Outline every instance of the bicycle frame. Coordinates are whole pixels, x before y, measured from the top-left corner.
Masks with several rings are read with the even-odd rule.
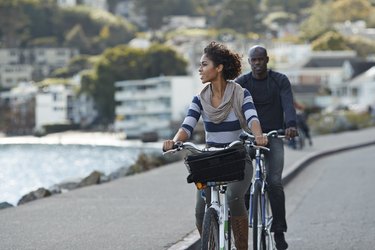
[[[210,186],[211,198],[211,202],[209,206],[208,205],[206,210],[209,208],[214,208],[218,216],[219,230],[219,249],[230,249],[230,234],[229,229],[230,231],[229,220],[229,208],[227,202],[227,198],[226,193],[227,185],[213,185]]]
[[[250,193],[250,198],[249,221],[249,226],[254,229],[253,227],[260,228],[261,235],[256,240],[252,242],[256,242],[257,246],[253,246],[254,249],[264,249],[259,247],[261,244],[265,244],[267,248],[265,249],[274,249],[274,243],[271,234],[270,230],[272,223],[272,216],[269,208],[270,204],[267,196],[266,187],[267,184],[265,180],[266,178],[266,170],[262,153],[260,148],[257,148],[255,158],[255,171]],[[261,211],[256,211],[261,214],[261,221],[256,221],[256,225],[254,225],[254,216],[258,216],[254,214],[254,199],[258,199],[258,195],[260,195],[260,199],[256,202],[260,202],[260,206]],[[259,192],[255,187],[260,186],[260,194],[255,195],[255,192]],[[263,243],[259,241],[268,241]]]
[[[210,203],[206,208],[204,221],[202,229],[202,245],[211,243],[210,239],[209,241],[211,231],[209,226],[205,226],[207,221],[207,225],[213,226],[211,219],[214,219],[217,224],[218,228],[218,245],[219,249],[230,249],[232,243],[231,239],[233,238],[231,235],[230,220],[230,216],[229,207],[227,203],[227,182],[207,182],[205,187],[208,187],[211,195],[211,199]],[[188,142],[183,143],[178,141],[175,145],[175,148],[164,153],[171,153],[185,149],[189,150],[192,152],[202,152],[207,151],[222,150],[222,148],[199,149],[194,143]],[[230,147],[238,143],[243,145],[244,141],[239,140],[232,143],[227,147]],[[200,186],[201,187],[196,188],[203,189],[204,187]]]
[[[255,150],[254,169],[254,173],[250,193],[249,220],[249,227],[253,229],[253,249],[259,250],[260,249],[274,249],[274,243],[272,235],[270,230],[272,223],[272,216],[270,208],[270,204],[268,199],[267,188],[267,184],[266,179],[267,175],[264,157],[262,150],[269,150],[268,148],[255,146],[250,144]],[[283,138],[286,136],[280,135],[279,136],[277,131],[271,131],[265,135],[273,137]],[[253,139],[253,136],[246,134],[244,138],[248,136]],[[259,214],[260,212],[260,221],[258,221]],[[260,202],[260,206],[258,206],[258,202]],[[257,213],[255,215],[254,209]],[[260,208],[260,211],[257,209]]]

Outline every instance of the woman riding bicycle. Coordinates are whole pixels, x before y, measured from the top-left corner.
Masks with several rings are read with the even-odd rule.
[[[241,63],[240,56],[236,53],[228,49],[225,45],[215,42],[211,42],[204,50],[200,62],[199,72],[202,83],[207,84],[203,90],[198,95],[194,97],[181,127],[175,135],[173,140],[167,140],[163,142],[163,151],[171,150],[176,141],[186,142],[190,137],[201,115],[204,123],[205,133],[205,138],[207,147],[223,147],[227,146],[232,142],[238,139],[243,128],[250,128],[251,132],[256,136],[256,142],[259,146],[268,144],[267,137],[263,135],[254,105],[250,93],[246,90],[236,83],[230,80],[236,78],[241,72]],[[235,243],[237,249],[247,249],[248,243],[248,217],[244,199],[244,195],[250,184],[252,176],[252,168],[250,158],[248,158],[245,170],[245,178],[241,181],[228,184],[228,204],[230,208],[232,228],[234,233]],[[206,190],[206,201],[202,198],[201,191],[197,191],[196,212],[196,227],[201,235],[203,218],[206,204],[210,204],[210,192]]]

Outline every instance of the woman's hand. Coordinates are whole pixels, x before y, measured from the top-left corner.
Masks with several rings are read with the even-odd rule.
[[[163,142],[163,146],[162,150],[165,152],[169,150],[173,149],[173,147],[175,143],[173,140],[166,140]]]
[[[259,136],[255,136],[255,139],[256,145],[261,146],[266,146],[268,143],[268,139],[266,135],[257,135]]]

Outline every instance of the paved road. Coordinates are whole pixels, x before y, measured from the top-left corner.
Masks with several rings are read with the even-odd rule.
[[[70,192],[29,203],[18,207],[1,210],[0,215],[1,226],[0,237],[0,249],[36,249],[40,250],[47,249],[84,249],[129,249],[134,250],[143,249],[185,249],[199,238],[194,225],[194,199],[195,189],[193,185],[186,184],[186,170],[181,161],[148,172],[124,178],[105,184],[83,188]],[[286,150],[286,164],[284,174],[287,182],[297,170],[322,154],[333,153],[338,150],[370,144],[375,144],[375,128],[319,137],[314,138],[314,146],[301,151]]]
[[[373,215],[375,210],[375,201],[373,192],[375,185],[375,171],[374,159],[375,145],[334,155],[315,162],[306,169],[286,187],[285,191],[288,199],[287,208],[288,229],[287,238],[291,249],[313,250],[318,249],[325,250],[374,249],[375,219]]]

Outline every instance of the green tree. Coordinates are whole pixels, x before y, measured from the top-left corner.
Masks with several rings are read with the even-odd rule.
[[[77,24],[68,32],[65,38],[65,45],[70,47],[79,48],[81,53],[89,53],[90,51],[91,46],[90,42],[80,24]]]
[[[218,13],[219,21],[218,19],[217,27],[223,28],[227,28],[235,30],[242,33],[247,33],[261,30],[263,26],[262,27],[261,19],[262,17],[260,13],[259,7],[256,0],[227,0],[226,2],[225,0],[221,9],[221,13]]]
[[[186,74],[186,68],[183,72],[183,66],[186,65],[186,61],[179,57],[174,50],[161,45],[155,45],[146,50],[129,47],[125,45],[121,45],[106,50],[98,61],[95,67],[95,72],[85,76],[84,83],[84,89],[92,94],[95,100],[99,113],[102,122],[107,124],[112,122],[114,118],[115,101],[114,100],[114,82],[122,80],[142,79],[157,76],[161,74],[168,75],[177,75]]]
[[[333,15],[335,21],[339,22],[343,22],[347,20],[355,21],[358,20],[366,20],[368,17],[370,13],[372,7],[370,2],[367,0],[337,0],[332,2],[332,8],[335,14],[334,17]]]
[[[318,0],[310,10],[309,8],[309,16],[306,20],[301,23],[300,28],[300,37],[305,40],[309,41],[313,41],[321,35],[330,30],[332,30],[332,25],[333,21],[332,19],[333,13],[331,8],[328,3],[322,3]]]
[[[137,11],[140,15],[144,14],[146,17],[146,22],[148,27],[153,30],[159,29],[163,24],[163,18],[170,15],[196,15],[198,7],[199,1],[197,0],[159,0],[156,4],[154,0],[133,0]]]
[[[152,77],[162,75],[182,75],[186,74],[187,62],[174,51],[167,47],[163,45],[159,44],[155,44],[148,49],[145,60],[146,63],[145,68],[146,74],[148,77]]]
[[[30,23],[28,16],[18,7],[21,1],[5,0],[0,0],[0,39],[2,43],[1,46],[4,47],[19,47],[28,36],[28,30],[27,28]]]
[[[346,38],[346,43],[348,47],[357,52],[357,55],[361,57],[366,58],[368,55],[375,54],[375,45],[373,40],[366,38],[358,36],[353,36]]]
[[[315,50],[348,50],[350,49],[346,44],[344,37],[338,33],[337,32],[329,31],[321,36],[317,39],[312,42],[312,49]]]

